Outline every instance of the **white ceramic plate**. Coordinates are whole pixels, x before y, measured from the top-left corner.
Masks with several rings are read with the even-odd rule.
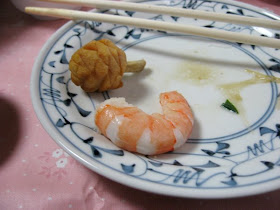
[[[245,196],[270,191],[280,187],[280,130],[279,85],[274,82],[248,85],[239,89],[242,100],[237,105],[241,114],[236,114],[220,107],[230,95],[222,90],[220,85],[244,81],[252,78],[252,74],[245,71],[248,69],[266,75],[280,76],[280,53],[277,49],[233,43],[192,36],[141,29],[120,25],[86,21],[68,23],[56,32],[44,46],[34,66],[31,81],[31,92],[34,108],[43,126],[56,142],[76,159],[94,171],[119,183],[143,190],[172,196],[200,198],[219,198]],[[107,139],[95,132],[94,117],[96,105],[110,97],[125,97],[127,101],[150,113],[159,111],[158,97],[160,92],[177,90],[187,98],[195,115],[195,126],[191,137],[183,147],[173,152],[156,156],[143,156],[124,151],[113,144]],[[92,39],[109,38],[125,51],[129,60],[145,59],[147,63],[145,71],[135,74],[128,74],[123,78],[124,86],[119,89],[101,93],[87,94],[71,83],[68,63],[72,54],[83,45]],[[150,1],[145,3],[200,10],[273,19],[277,17],[258,8],[232,1],[167,1]],[[279,31],[239,25],[209,21],[114,10],[102,12],[165,21],[183,23],[241,33],[279,37]]]

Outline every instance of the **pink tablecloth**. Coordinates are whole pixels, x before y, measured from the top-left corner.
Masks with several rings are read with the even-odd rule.
[[[33,110],[29,92],[31,70],[36,57],[45,42],[56,30],[66,22],[65,20],[45,21],[40,21],[33,18],[16,10],[9,1],[1,1],[0,18],[0,66],[1,70],[0,75],[0,179],[0,209],[110,209],[238,209],[279,209],[280,190],[260,195],[235,199],[213,200],[202,200],[175,198],[147,193],[124,186],[109,180],[97,174],[86,168],[62,151],[42,127]],[[244,0],[244,2],[252,3],[280,14],[280,0]]]

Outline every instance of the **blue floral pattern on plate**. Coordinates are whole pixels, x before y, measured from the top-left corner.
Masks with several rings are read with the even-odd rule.
[[[31,91],[35,110],[42,123],[54,140],[73,156],[88,167],[101,174],[114,180],[130,186],[145,190],[174,196],[211,198],[216,197],[231,197],[254,194],[278,188],[280,184],[280,141],[279,103],[279,92],[277,83],[271,83],[264,85],[269,92],[267,97],[265,108],[249,125],[225,134],[201,138],[196,134],[179,150],[158,156],[144,156],[130,153],[118,148],[103,136],[99,135],[94,124],[94,113],[97,105],[104,100],[119,94],[125,97],[127,92],[123,89],[108,92],[87,94],[71,82],[68,64],[72,54],[87,42],[104,38],[110,39],[128,53],[134,54],[134,49],[139,51],[145,49],[146,43],[161,42],[163,48],[165,40],[173,40],[174,43],[187,40],[193,40],[203,45],[209,41],[218,49],[227,47],[248,58],[253,65],[268,75],[279,76],[280,70],[279,50],[254,46],[250,46],[238,43],[232,43],[160,31],[87,21],[68,23],[57,32],[47,43],[38,58],[33,70]],[[181,1],[150,1],[145,3],[200,10],[245,16],[253,16],[265,18],[275,18],[275,16],[265,13],[254,7],[230,1],[198,1],[183,0]],[[195,24],[199,26],[262,36],[270,36],[280,39],[279,31],[263,30],[260,34],[260,28],[232,24],[162,15],[145,14],[136,12],[115,10],[98,11],[123,16],[140,17],[161,21]],[[135,102],[140,104],[146,101]]]

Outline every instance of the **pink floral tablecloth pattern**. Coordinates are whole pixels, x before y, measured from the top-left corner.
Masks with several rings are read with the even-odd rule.
[[[67,21],[63,20],[40,21],[15,9],[11,2],[6,0],[1,2],[0,17],[0,66],[1,70],[0,83],[0,190],[0,209],[61,209],[150,209],[279,209],[279,202],[280,190],[260,195],[234,199],[214,200],[183,199],[157,195],[133,189],[111,181],[95,173],[76,161],[66,153],[56,144],[42,127],[33,110],[30,95],[30,77],[33,64],[42,46],[55,31]],[[265,1],[257,0],[244,0],[243,2],[250,3],[280,14],[280,0]]]

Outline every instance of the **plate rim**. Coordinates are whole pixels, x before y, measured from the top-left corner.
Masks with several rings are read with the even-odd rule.
[[[44,44],[35,60],[32,70],[30,82],[30,92],[32,105],[37,117],[45,130],[51,138],[73,158],[88,168],[102,176],[121,184],[143,191],[175,197],[190,198],[205,198],[210,199],[231,198],[248,196],[260,194],[271,191],[276,190],[280,188],[280,180],[273,180],[276,184],[272,186],[267,185],[267,183],[262,183],[254,186],[250,186],[250,190],[246,192],[246,187],[230,188],[217,192],[214,194],[212,189],[203,189],[195,188],[189,189],[192,193],[185,193],[184,188],[175,188],[172,186],[164,185],[157,183],[148,183],[144,180],[132,176],[128,176],[117,171],[113,171],[109,168],[96,161],[93,160],[85,154],[76,149],[71,143],[66,141],[63,137],[57,130],[53,128],[53,124],[44,111],[42,103],[40,99],[38,90],[39,86],[38,75],[41,73],[38,70],[43,62],[42,58],[50,49],[59,36],[60,36],[69,28],[78,23],[74,21],[68,21],[52,34],[50,38]],[[211,2],[220,2],[229,3],[233,5],[245,7],[264,14],[271,17],[280,19],[280,16],[278,16],[272,12],[262,8],[242,2],[230,0],[215,0]],[[113,176],[109,174],[118,173],[121,176]],[[133,2],[147,2],[137,0]],[[100,10],[94,9],[90,11],[98,11]],[[230,193],[225,193],[225,191],[230,191]],[[152,185],[156,187],[147,186],[149,185]],[[94,164],[90,163],[94,161]]]

